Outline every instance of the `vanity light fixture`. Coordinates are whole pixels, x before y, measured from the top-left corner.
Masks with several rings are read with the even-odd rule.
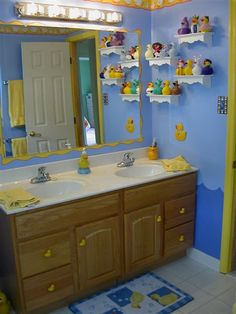
[[[28,2],[17,2],[15,5],[15,11],[18,18],[32,18],[53,19],[71,21],[80,21],[95,22],[111,24],[116,24],[122,22],[122,15],[120,12],[103,10],[90,8],[77,7],[73,7],[69,6],[48,4]]]

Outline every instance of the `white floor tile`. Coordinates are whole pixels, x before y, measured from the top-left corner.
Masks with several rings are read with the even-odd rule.
[[[231,312],[231,307],[222,302],[218,300],[214,299],[205,305],[190,313],[193,314],[230,314]]]
[[[188,314],[193,312],[193,311],[206,304],[210,301],[214,299],[214,297],[199,289],[199,290],[191,294],[193,297],[195,299],[184,306],[180,308],[180,311],[185,314]],[[205,313],[201,313],[204,314],[208,314],[207,312]]]
[[[235,294],[236,296],[236,291],[235,287],[233,287],[226,291],[222,294],[218,296],[218,299],[228,305],[232,307],[234,302],[236,301]]]

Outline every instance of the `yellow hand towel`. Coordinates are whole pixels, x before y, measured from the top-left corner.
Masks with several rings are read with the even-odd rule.
[[[26,138],[22,137],[24,138],[15,138],[11,140],[12,150],[13,157],[18,157],[22,156],[27,155],[27,145]]]
[[[25,125],[25,116],[24,103],[23,82],[22,80],[9,80],[8,83],[8,88],[9,108],[8,106],[11,127],[16,127],[20,126]]]
[[[12,209],[20,207],[21,208],[27,207],[31,205],[37,204],[40,200],[39,198],[33,195],[22,188],[14,188],[16,189],[1,190],[0,193],[0,204],[2,204],[8,209]]]
[[[165,168],[166,171],[179,171],[190,170],[191,168],[190,164],[180,155],[172,159],[165,159],[161,160],[164,168]]]

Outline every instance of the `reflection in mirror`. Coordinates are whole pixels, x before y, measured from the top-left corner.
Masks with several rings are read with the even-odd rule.
[[[121,90],[125,81],[131,82],[139,79],[139,66],[127,67],[122,62],[123,58],[130,48],[139,45],[138,32],[124,33],[123,57],[115,52],[103,54],[100,44],[104,37],[108,37],[112,33],[101,31],[94,31],[32,27],[26,31],[26,27],[14,26],[14,33],[0,33],[0,80],[2,128],[3,158],[28,156],[73,148],[124,141],[141,140],[140,107],[139,97],[131,102],[121,98]],[[99,73],[105,68],[109,68],[122,69],[123,79],[113,84],[109,84],[100,78]]]

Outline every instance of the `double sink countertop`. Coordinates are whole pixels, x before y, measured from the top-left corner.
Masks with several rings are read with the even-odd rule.
[[[194,167],[190,170],[186,171],[170,172],[165,171],[160,160],[152,161],[142,157],[135,160],[134,165],[130,167],[122,168],[118,168],[116,163],[112,163],[105,165],[101,165],[91,166],[91,174],[78,174],[77,170],[51,174],[49,170],[52,180],[44,183],[31,184],[28,179],[22,180],[18,180],[11,182],[0,184],[0,190],[3,190],[20,187],[26,190],[32,194],[40,198],[40,202],[33,206],[23,208],[7,209],[2,206],[0,207],[7,215],[29,211],[36,208],[39,208],[79,199],[100,194],[147,183],[182,175],[188,173],[196,172],[198,170]]]

